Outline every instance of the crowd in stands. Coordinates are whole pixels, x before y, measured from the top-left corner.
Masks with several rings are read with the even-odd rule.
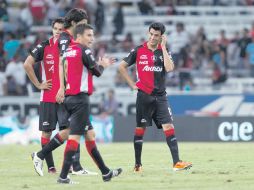
[[[74,7],[86,9],[89,15],[89,21],[95,28],[96,34],[96,38],[106,33],[109,27],[114,28],[109,40],[96,40],[94,47],[94,52],[97,57],[105,53],[129,52],[132,48],[143,43],[145,38],[135,41],[131,32],[123,33],[126,27],[123,9],[123,4],[116,1],[112,4],[102,0],[28,0],[21,3],[10,3],[5,0],[0,0],[0,96],[7,95],[27,95],[26,85],[28,81],[25,73],[23,69],[23,63],[28,54],[28,50],[40,42],[47,39],[50,35],[49,30],[39,30],[35,32],[31,30],[34,26],[50,26],[52,19],[60,16],[64,16],[67,11]],[[236,72],[237,77],[254,77],[254,23],[247,28],[242,28],[242,31],[236,32],[233,38],[228,38],[225,31],[221,30],[219,39],[208,40],[206,31],[201,27],[194,33],[189,33],[182,22],[178,22],[175,27],[175,30],[168,32],[168,47],[174,60],[176,67],[175,72],[168,74],[167,86],[178,86],[182,90],[191,90],[195,85],[193,82],[193,77],[204,74],[207,70],[211,71],[210,75],[213,86],[224,82],[232,75],[227,71],[233,69],[247,71],[245,72]],[[173,7],[184,5],[218,5],[222,6],[237,5],[254,5],[254,0],[189,0],[139,0],[137,5],[141,15],[153,15],[155,6],[166,6],[170,8],[167,14],[171,15],[178,14]],[[115,85],[121,87],[127,86],[116,71],[115,78]],[[105,25],[107,11],[110,6],[112,18],[110,27]],[[18,14],[13,16],[9,8],[14,8]],[[125,35],[124,39],[118,37],[120,35]],[[133,68],[133,77],[135,77],[135,68]],[[140,31],[144,33],[147,31]]]

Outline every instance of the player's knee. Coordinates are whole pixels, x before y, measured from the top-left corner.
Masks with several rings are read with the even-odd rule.
[[[167,123],[169,124],[163,124],[162,126],[163,130],[169,130],[174,128],[173,124]]]
[[[66,128],[62,130],[59,132],[59,134],[63,140],[66,140],[68,138],[70,131],[70,129],[68,128]]]
[[[42,131],[42,137],[46,138],[50,138],[52,134],[52,133],[51,129],[50,131]]]
[[[95,137],[96,135],[93,129],[92,130],[88,130],[85,136],[86,140],[91,141],[95,140]]]

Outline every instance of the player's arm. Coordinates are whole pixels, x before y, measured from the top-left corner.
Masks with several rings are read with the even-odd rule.
[[[128,73],[127,67],[128,67],[136,62],[136,49],[133,49],[128,55],[128,56],[123,59],[120,63],[119,67],[118,68],[120,75],[125,79],[128,84],[133,90],[137,90],[138,89],[135,83]]]
[[[98,77],[100,77],[105,69],[109,66],[113,64],[115,61],[115,59],[106,57],[99,58],[98,62],[96,63],[94,56],[92,54],[91,50],[87,48],[83,48],[82,51],[82,59],[83,63],[92,73],[94,75]]]
[[[59,79],[60,87],[58,91],[56,96],[56,100],[58,103],[62,103],[64,100],[65,91],[64,80],[64,62],[63,55],[66,50],[68,47],[70,43],[70,38],[66,35],[61,35],[59,39],[58,46],[60,52],[59,61]]]
[[[44,49],[43,45],[39,45],[31,51],[30,54],[25,61],[23,65],[28,77],[29,77],[30,81],[35,85],[35,87],[41,90],[46,89],[51,89],[52,85],[51,80],[43,81],[41,84],[35,74],[33,66],[36,62],[42,61],[43,57]]]
[[[164,61],[164,65],[166,72],[168,72],[173,71],[174,67],[174,63],[171,56],[168,52],[166,46],[166,36],[164,35],[162,35],[162,39],[161,44],[163,56]]]

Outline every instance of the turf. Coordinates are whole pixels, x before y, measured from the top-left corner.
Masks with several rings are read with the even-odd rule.
[[[0,190],[20,190],[24,189],[39,190],[61,190],[65,189],[86,190],[135,190],[157,190],[167,189],[172,190],[176,189],[193,190],[250,190],[254,189],[254,166],[253,162],[254,154],[253,143],[180,143],[179,146],[181,158],[184,160],[193,162],[193,168],[187,171],[175,172],[172,171],[172,160],[167,147],[165,143],[151,143],[145,142],[143,149],[143,168],[144,170],[142,174],[135,174],[132,172],[133,166],[133,147],[131,143],[98,144],[98,147],[105,161],[110,168],[122,167],[124,171],[120,177],[115,178],[110,182],[106,183],[102,181],[101,176],[72,176],[72,180],[80,182],[78,185],[62,185],[56,184],[57,175],[51,175],[46,172],[46,165],[44,165],[44,177],[39,177],[34,171],[30,157],[31,152],[38,150],[41,146],[37,145],[22,146],[16,145],[0,145]],[[81,150],[82,156],[82,164],[91,170],[99,172],[83,146]],[[54,152],[55,162],[59,172],[61,166],[63,153],[63,146]]]

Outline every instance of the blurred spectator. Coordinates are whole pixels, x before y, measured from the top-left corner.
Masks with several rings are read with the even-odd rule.
[[[212,76],[212,84],[219,84],[225,82],[227,79],[227,69],[225,61],[226,60],[225,56],[226,56],[222,46],[216,43],[215,42],[213,47],[212,64],[213,71]]]
[[[124,16],[122,8],[122,6],[119,2],[115,2],[114,5],[115,11],[114,9],[113,19],[113,23],[115,30],[114,29],[114,34],[119,35],[117,34],[122,34],[124,27],[125,23],[124,25]]]
[[[104,26],[105,19],[104,16],[105,18],[104,11],[104,4],[99,0],[97,0],[97,6],[95,14],[95,22],[96,32],[97,34],[101,34],[102,32],[102,30]]]
[[[46,16],[47,20],[47,24],[50,25],[55,18],[59,17],[60,13],[61,6],[62,2],[61,0],[48,0],[46,1],[47,5],[47,14]]]
[[[44,24],[44,20],[46,16],[47,12],[47,4],[46,0],[29,0],[29,9],[32,15],[33,19],[33,23],[36,25],[40,25]]]
[[[126,35],[125,39],[122,41],[122,49],[124,52],[128,52],[132,49],[133,49],[135,45],[133,40],[132,33],[128,32]]]
[[[7,64],[5,73],[7,78],[9,79],[9,85],[13,84],[15,88],[9,87],[7,88],[9,89],[11,93],[15,91],[12,90],[17,89],[15,90],[17,94],[16,95],[24,95],[27,93],[26,84],[26,74],[23,68],[23,63],[20,59],[18,55],[19,54],[16,54],[13,60]],[[11,94],[14,95],[15,95],[15,94]]]
[[[191,72],[193,65],[193,60],[190,53],[191,51],[191,46],[188,45],[181,49],[181,53],[180,54],[181,56],[179,62],[179,84],[180,90],[190,90],[193,85],[192,84],[192,79]]]
[[[18,18],[20,22],[19,25],[21,30],[26,31],[24,32],[29,33],[30,27],[31,27],[33,23],[33,19],[30,11],[28,7],[27,3],[21,3],[20,6],[21,11],[20,12],[20,17]]]
[[[251,39],[252,39],[251,43],[249,43],[246,49],[246,53],[248,60],[250,71],[251,77],[254,77],[254,33],[251,34]]]
[[[108,44],[108,48],[110,52],[118,52],[120,47],[119,44],[120,46],[120,42],[117,38],[117,36],[114,32],[112,35],[112,39],[110,40]]]
[[[128,87],[128,85],[121,75],[120,74],[118,70],[117,70],[115,78],[115,86],[118,87]]]
[[[2,64],[0,64],[0,96],[6,95],[7,94],[6,90],[6,86],[7,82],[5,72],[4,65]]]
[[[11,33],[7,33],[6,38],[6,42],[4,44],[4,49],[6,61],[9,61],[13,59],[16,53],[20,46],[21,45],[20,40],[16,39],[16,38],[15,34],[10,32]]]
[[[0,21],[5,21],[6,23],[9,19],[8,13],[7,10],[7,2],[5,0],[1,0],[0,3]]]
[[[180,53],[181,49],[185,47],[189,42],[189,38],[188,34],[184,29],[184,24],[182,23],[177,23],[176,26],[176,30],[171,33],[168,38],[168,40],[172,57],[174,61],[176,69],[178,67],[179,63]]]
[[[240,49],[238,45],[239,43],[240,35],[239,37],[239,32],[236,32],[234,37],[230,42],[227,47],[227,51],[226,56],[227,54],[227,60],[229,68],[241,69],[242,68],[240,62]]]
[[[118,103],[115,97],[115,93],[113,89],[109,89],[107,93],[107,97],[106,98],[104,94],[103,101],[100,106],[102,115],[114,115],[118,114]]]
[[[138,6],[141,14],[144,15],[152,15],[154,13],[153,8],[150,2],[148,1],[150,0],[141,0],[143,1],[138,2]]]
[[[247,28],[246,28],[244,29],[243,29],[242,33],[242,37],[240,39],[238,43],[240,50],[240,65],[241,63],[240,67],[244,68],[244,67],[246,68],[248,64],[247,62],[248,62],[246,58],[246,47],[247,47],[250,42],[251,44],[251,38],[249,36],[249,32]]]

